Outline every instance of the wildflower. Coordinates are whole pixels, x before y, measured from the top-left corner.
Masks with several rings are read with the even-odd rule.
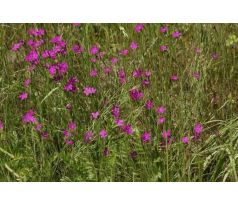
[[[126,82],[126,74],[124,70],[122,69],[118,71],[118,76],[121,84],[125,84]]]
[[[35,41],[32,39],[30,39],[27,43],[27,45],[31,47],[33,49],[35,49],[41,46],[44,42],[45,41],[41,39],[36,41]]]
[[[135,159],[138,155],[139,154],[135,151],[131,151],[130,153],[130,157],[133,159]]]
[[[42,130],[42,124],[39,123],[35,125],[35,130],[39,132]]]
[[[29,111],[25,113],[22,117],[23,124],[24,123],[36,123],[37,120],[36,119],[34,115],[36,113],[32,110],[29,110]]]
[[[111,59],[112,64],[114,65],[118,62],[118,58],[114,57]]]
[[[188,144],[189,142],[189,137],[187,136],[183,136],[185,137],[182,137],[181,141],[185,144]]]
[[[134,28],[135,32],[139,33],[140,32],[144,29],[144,24],[138,23],[140,24],[136,24]]]
[[[193,132],[195,136],[195,137],[199,137],[203,130],[203,127],[201,123],[197,123],[197,125],[196,123],[193,129]]]
[[[156,111],[158,114],[162,114],[165,113],[165,109],[166,110],[163,106],[159,106],[156,110]]]
[[[90,76],[92,77],[96,77],[97,75],[97,71],[98,70],[94,69],[90,71]]]
[[[23,84],[25,86],[23,87],[28,87],[31,82],[31,79],[29,78],[25,80]]]
[[[150,84],[150,80],[146,79],[142,81],[142,85],[145,86],[151,85]]]
[[[13,44],[11,49],[12,51],[16,51],[20,49],[24,44],[24,41],[22,40],[17,43]]]
[[[64,85],[64,90],[69,92],[73,92],[74,93],[78,91],[78,89],[76,85],[76,84],[78,81],[79,80],[75,77],[70,77],[67,82],[65,86]]]
[[[132,135],[134,132],[131,125],[127,124],[129,125],[124,125],[121,127],[124,132],[129,135]]]
[[[165,121],[165,117],[161,117],[157,120],[157,124],[163,124]]]
[[[43,131],[41,134],[41,136],[43,139],[47,139],[49,136],[48,132],[47,131]]]
[[[135,69],[132,74],[132,75],[134,78],[138,78],[142,76],[143,72],[142,70],[138,68],[139,69]]]
[[[81,54],[84,50],[85,49],[81,46],[76,44],[74,46],[73,44],[72,51],[76,54]]]
[[[93,55],[97,54],[99,50],[99,48],[95,45],[93,45],[90,49],[90,54]]]
[[[0,130],[3,130],[4,129],[4,125],[2,121],[0,119]]]
[[[85,142],[89,142],[91,140],[93,136],[93,132],[91,131],[87,131],[84,136],[84,140]]]
[[[166,26],[162,26],[164,27],[160,27],[160,32],[163,33],[167,33],[168,31],[168,27]]]
[[[135,101],[136,101],[140,100],[143,96],[143,95],[142,91],[136,89],[132,89],[129,91],[131,99]]]
[[[104,156],[108,156],[110,153],[109,149],[107,147],[103,150],[103,154]]]
[[[112,108],[112,113],[115,119],[116,117],[116,120],[119,116],[120,112],[120,108],[119,107],[114,105]]]
[[[167,130],[166,132],[166,130],[162,132],[162,136],[165,140],[166,139],[170,138],[171,134],[171,130]]]
[[[39,62],[39,56],[36,50],[31,50],[29,54],[25,57],[25,61],[28,62],[32,63],[33,64],[38,64]]]
[[[28,98],[28,93],[24,92],[19,96],[20,101],[21,100],[24,100]]]
[[[146,77],[150,77],[152,73],[150,72],[152,71],[148,70],[144,72],[144,76]]]
[[[103,70],[104,74],[108,75],[111,71],[113,69],[110,67],[105,67]]]
[[[64,130],[64,136],[67,138],[71,137],[72,135],[68,130]]]
[[[154,105],[152,100],[147,100],[145,104],[145,108],[148,110],[151,110],[152,109]]]
[[[76,130],[76,124],[72,121],[70,121],[68,128],[69,126],[69,130],[72,130],[70,131]]]
[[[172,37],[174,38],[178,38],[183,34],[181,32],[177,31],[176,31],[172,33]]]
[[[96,93],[96,89],[92,87],[85,87],[83,92],[84,92],[85,95],[88,96]]]
[[[165,45],[161,45],[160,47],[160,51],[163,52],[168,51],[168,47]]]
[[[151,134],[149,132],[145,132],[141,135],[141,139],[143,143],[146,143],[150,141],[151,139]]]
[[[94,120],[98,118],[99,116],[99,111],[95,111],[97,112],[92,112],[91,114],[91,118]]]
[[[119,53],[124,56],[128,55],[129,53],[130,52],[126,49],[122,50],[119,52]]]
[[[65,139],[65,143],[68,145],[73,145],[74,143],[74,141],[72,140],[67,139],[66,141]]]
[[[102,138],[106,138],[107,136],[107,131],[104,129],[102,129],[99,133],[100,137]]]
[[[176,75],[172,75],[170,78],[170,80],[175,81],[179,80],[178,79],[178,76]]]
[[[200,73],[198,72],[193,72],[192,76],[196,79],[198,80],[200,77]]]
[[[124,120],[120,119],[115,119],[115,123],[118,125],[116,126],[123,127],[125,123],[124,124]]]
[[[31,36],[40,37],[44,35],[45,35],[45,30],[41,28],[39,29],[30,29],[28,30],[28,34]]]
[[[138,44],[137,43],[133,41],[130,45],[130,48],[133,49],[133,50],[138,48]]]

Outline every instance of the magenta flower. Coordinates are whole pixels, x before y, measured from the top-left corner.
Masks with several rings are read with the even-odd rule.
[[[160,32],[163,33],[167,33],[168,31],[168,27],[167,26],[164,26],[160,27]]]
[[[84,50],[85,49],[81,46],[76,44],[74,46],[73,44],[72,51],[76,54],[81,54]]]
[[[92,112],[91,114],[91,118],[94,120],[98,118],[100,114],[99,111],[95,111],[97,112]]]
[[[39,123],[35,125],[35,130],[39,132],[41,131],[43,126],[41,126],[43,125]]]
[[[160,47],[160,51],[163,52],[168,51],[168,47],[165,45],[161,45]]]
[[[200,77],[200,73],[198,72],[193,72],[192,76],[196,79],[198,80]]]
[[[104,129],[102,129],[99,133],[100,137],[102,138],[106,138],[107,136],[107,131]]]
[[[125,125],[124,120],[120,119],[115,118],[117,119],[115,119],[115,124],[120,127],[123,127]]]
[[[203,127],[201,123],[197,123],[197,125],[196,123],[193,129],[193,132],[195,137],[199,137],[203,130]]]
[[[99,50],[99,48],[95,45],[93,45],[90,49],[90,54],[93,55],[97,54]]]
[[[125,50],[122,50],[119,52],[121,55],[126,56],[130,53],[129,52],[127,49],[123,49]]]
[[[118,71],[118,76],[121,84],[125,84],[126,82],[126,74],[124,70],[122,69]]]
[[[157,124],[163,124],[165,121],[165,117],[161,117],[157,120]]]
[[[144,76],[149,78],[152,74],[150,70],[148,70],[144,72]]]
[[[73,145],[74,143],[74,141],[72,140],[66,139],[65,142],[67,145]]]
[[[27,42],[27,45],[33,49],[35,49],[41,46],[44,42],[45,41],[41,39],[39,40],[33,41],[35,40],[31,39]]]
[[[91,140],[93,137],[93,132],[91,131],[87,131],[84,136],[84,141],[87,142],[91,141]]]
[[[114,56],[111,60],[112,64],[115,65],[118,61],[119,59],[115,57]]]
[[[142,81],[142,85],[145,86],[149,86],[150,84],[150,80],[149,79],[145,79]]]
[[[159,106],[156,110],[156,111],[158,114],[162,114],[165,113],[166,109],[162,106]]]
[[[65,91],[74,93],[78,91],[78,86],[77,88],[76,84],[78,81],[79,80],[75,77],[70,77],[67,82],[65,86],[64,85],[64,89]]]
[[[45,30],[40,28],[41,29],[32,29],[34,28],[28,30],[28,34],[31,36],[40,37],[44,35],[45,35]]]
[[[24,123],[36,123],[37,121],[37,120],[34,115],[35,115],[35,112],[33,110],[29,110],[29,111],[25,113],[22,117],[23,124]]]
[[[144,24],[138,23],[140,24],[136,24],[134,28],[135,32],[139,33],[140,32],[144,29]]]
[[[145,108],[148,110],[151,110],[153,108],[154,104],[152,100],[147,100],[145,104]]]
[[[4,129],[4,125],[2,121],[0,119],[0,130],[3,130]]]
[[[119,116],[120,112],[120,108],[118,106],[114,105],[112,108],[112,113],[115,119],[116,117],[116,120]]]
[[[189,137],[187,136],[183,136],[185,137],[182,137],[181,141],[185,144],[188,144],[189,142]]]
[[[134,50],[138,48],[138,44],[137,43],[133,41],[130,45],[130,48]]]
[[[32,63],[33,64],[38,64],[39,62],[39,56],[36,50],[31,50],[29,54],[25,57],[25,61],[28,62]]]
[[[31,79],[29,78],[25,80],[23,84],[25,86],[23,87],[28,87],[31,82]]]
[[[149,132],[145,132],[141,135],[141,139],[143,143],[146,143],[150,141],[151,139],[151,134]]]
[[[172,37],[174,38],[178,38],[183,34],[181,32],[177,31],[176,31],[172,33]]]
[[[69,126],[69,130],[74,131],[72,130],[76,130],[76,123],[75,123],[72,121],[70,121],[68,128]]]
[[[110,67],[105,67],[103,70],[104,74],[108,75],[112,70],[112,68]]]
[[[64,136],[67,138],[71,137],[72,135],[68,130],[64,130]]]
[[[166,139],[170,138],[171,134],[171,130],[167,130],[166,132],[166,130],[162,132],[162,136],[165,140]]]
[[[83,92],[84,92],[85,95],[88,96],[96,93],[96,89],[92,87],[85,87]]]
[[[178,76],[177,75],[173,75],[169,78],[173,81],[177,81],[178,80]]]
[[[142,77],[143,73],[143,71],[142,70],[138,68],[138,69],[133,70],[132,75],[134,78],[138,78]]]
[[[41,137],[44,139],[48,139],[49,135],[47,131],[43,131],[42,133],[41,131]]]
[[[20,94],[18,98],[21,100],[24,100],[28,98],[28,93],[24,92],[21,94]]]
[[[24,44],[24,41],[22,40],[17,43],[13,44],[11,49],[12,51],[16,51],[20,49]]]
[[[98,70],[94,69],[90,71],[90,76],[92,77],[96,77],[97,75],[97,71]]]
[[[124,125],[121,127],[124,132],[129,135],[132,135],[134,132],[131,125],[127,124],[129,125]]]
[[[135,101],[137,101],[141,99],[142,97],[143,99],[143,95],[142,91],[136,89],[132,89],[129,91],[131,99]]]

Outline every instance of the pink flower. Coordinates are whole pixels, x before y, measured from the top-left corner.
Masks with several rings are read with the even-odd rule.
[[[124,120],[120,119],[115,118],[117,119],[115,119],[115,124],[117,124],[117,126],[122,127],[125,125]]]
[[[136,24],[134,28],[135,32],[139,33],[140,32],[144,29],[144,25],[140,23],[138,24]]]
[[[174,38],[178,38],[183,34],[181,32],[177,31],[176,31],[172,33],[172,37]]]
[[[68,130],[64,130],[64,136],[67,138],[71,137],[72,135]]]
[[[97,112],[92,112],[91,114],[91,118],[94,120],[98,118],[100,114],[99,111],[95,111]]]
[[[93,137],[93,132],[91,131],[87,131],[84,136],[84,141],[87,142],[91,141],[91,140]]]
[[[203,130],[203,127],[201,123],[197,123],[197,125],[196,123],[193,129],[193,132],[195,136],[195,137],[199,137]]]
[[[74,143],[74,141],[72,140],[67,139],[66,141],[65,139],[65,143],[68,145],[73,145]]]
[[[35,130],[39,132],[42,130],[42,124],[39,123],[35,125]]]
[[[20,49],[24,44],[24,41],[22,40],[17,43],[13,44],[11,49],[12,51],[16,51]]]
[[[188,144],[189,142],[189,137],[187,136],[183,136],[185,137],[182,137],[181,141],[185,144]]]
[[[0,130],[3,130],[4,129],[4,125],[2,121],[0,119]]]
[[[79,54],[81,54],[84,50],[85,49],[81,46],[76,44],[74,45],[73,45],[72,49],[74,53]]]
[[[134,132],[131,125],[127,124],[129,125],[124,125],[121,127],[124,132],[129,135],[132,135]]]
[[[99,50],[99,48],[95,45],[93,45],[90,49],[90,54],[93,55],[97,54]]]
[[[152,74],[150,70],[148,70],[144,72],[144,76],[146,77],[150,77]]]
[[[142,97],[143,99],[143,95],[142,91],[136,89],[132,89],[129,91],[131,99],[135,101],[137,101],[141,99]]]
[[[130,53],[129,52],[127,49],[123,49],[125,50],[122,50],[119,52],[121,55],[126,56]]]
[[[165,45],[161,45],[160,47],[160,51],[163,52],[168,51],[168,47]]]
[[[145,104],[145,108],[148,110],[151,110],[152,109],[154,105],[152,100],[147,100]]]
[[[193,72],[192,76],[196,79],[198,80],[200,77],[200,73],[198,72]]]
[[[104,74],[108,75],[112,70],[112,68],[110,67],[105,67],[103,70]]]
[[[41,29],[32,29],[34,28],[30,29],[29,28],[28,33],[29,35],[37,37],[41,37],[41,36],[45,35],[45,30],[40,28]]]
[[[28,87],[31,82],[31,79],[29,78],[25,80],[23,84],[25,86],[23,87]]]
[[[169,78],[173,81],[177,81],[178,80],[178,76],[177,75],[173,75]]]
[[[165,113],[165,109],[166,110],[163,106],[159,106],[156,110],[156,111],[158,114],[162,114]]]
[[[69,126],[68,126],[71,131],[76,130],[76,125],[72,120],[69,124]]]
[[[96,93],[96,89],[92,87],[85,87],[83,92],[84,92],[85,95],[88,96]]]
[[[34,115],[36,113],[32,110],[29,110],[29,111],[25,113],[22,117],[23,124],[24,123],[36,123],[37,121]]]
[[[162,26],[164,27],[160,27],[160,31],[161,33],[165,33],[168,32],[168,27],[166,26]]]
[[[142,70],[138,68],[138,69],[133,70],[132,76],[135,78],[139,78],[142,77],[143,73],[143,71]]]
[[[157,120],[157,124],[163,124],[165,121],[165,117],[161,117]]]
[[[20,101],[21,100],[24,100],[28,98],[28,93],[24,92],[19,96]]]
[[[90,76],[92,77],[96,77],[97,75],[97,71],[98,70],[94,69],[90,71]]]
[[[107,131],[104,129],[102,129],[99,133],[100,137],[102,138],[106,138],[107,136]]]
[[[125,84],[126,82],[126,74],[124,70],[122,69],[118,71],[118,76],[121,84]]]
[[[118,118],[120,113],[120,108],[118,106],[114,105],[112,108],[112,113],[114,117],[114,118]]]
[[[114,57],[111,59],[112,64],[114,65],[118,62],[118,58]]]
[[[130,45],[130,48],[133,49],[133,50],[138,48],[138,44],[137,43],[133,41]]]
[[[143,143],[146,143],[150,141],[151,139],[151,134],[149,132],[145,132],[141,135],[141,139]]]
[[[166,130],[162,132],[162,137],[165,139],[170,138],[171,134],[171,130],[167,130],[166,132]]]
[[[47,131],[43,131],[41,134],[41,136],[43,139],[47,139],[49,136],[48,132]]]

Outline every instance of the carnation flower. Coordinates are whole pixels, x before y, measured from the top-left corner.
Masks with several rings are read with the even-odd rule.
[[[22,100],[24,100],[28,98],[28,93],[24,92],[23,93],[19,95],[19,99]]]
[[[135,32],[139,33],[140,32],[144,29],[144,24],[138,23],[140,24],[136,24],[134,28]]]
[[[35,112],[33,110],[29,110],[29,111],[25,113],[22,117],[23,124],[24,123],[36,123],[37,121],[37,120],[34,115],[35,115]]]
[[[132,89],[129,91],[131,99],[135,101],[136,101],[140,100],[143,96],[143,95],[142,91],[136,89]]]
[[[145,132],[141,135],[141,139],[143,143],[146,143],[150,141],[151,139],[151,134],[149,132]]]
[[[107,136],[107,131],[104,129],[102,129],[99,133],[100,137],[102,138],[106,138]]]
[[[85,87],[83,92],[84,92],[85,95],[88,96],[96,93],[96,89],[92,87]]]

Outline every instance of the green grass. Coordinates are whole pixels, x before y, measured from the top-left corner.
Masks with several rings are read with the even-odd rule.
[[[168,24],[169,34],[160,34],[160,27],[164,24],[145,24],[145,29],[140,33],[134,33],[134,24],[81,24],[80,28],[69,24],[1,24],[0,29],[0,119],[4,124],[4,129],[0,131],[0,181],[162,181],[238,181],[237,171],[238,167],[238,95],[238,73],[237,62],[238,44],[232,35],[238,34],[238,26],[234,24]],[[66,42],[69,53],[65,56],[61,56],[56,60],[68,62],[69,68],[68,72],[58,84],[54,83],[45,68],[46,60],[42,60],[33,73],[28,71],[29,63],[24,62],[24,58],[29,50],[25,48],[15,52],[10,51],[12,44],[22,40],[31,39],[27,33],[28,28],[42,28],[46,30],[45,43],[39,50],[50,49],[49,40],[56,35],[61,35]],[[132,78],[131,73],[136,68],[152,70],[151,85],[147,88],[142,88],[145,97],[140,102],[132,102],[129,95],[129,89],[135,86],[140,87],[140,80]],[[31,108],[36,111],[37,117],[49,134],[49,139],[45,140],[35,131],[32,125],[21,124],[21,115]],[[93,44],[97,44],[105,53],[105,57],[96,64],[89,62],[90,56],[86,51],[78,57],[70,50],[74,43],[80,43],[88,51]],[[122,118],[132,125],[135,131],[133,138],[120,132],[113,122],[111,109],[114,104],[120,105]],[[129,51],[129,55],[121,58],[108,77],[103,74],[102,68],[110,64],[110,59],[118,54],[121,49],[128,48],[132,41],[136,41],[139,47],[136,51]],[[164,105],[166,109],[166,123],[160,126],[156,125],[157,115],[154,111],[145,110],[144,104],[147,99],[153,99],[155,106]],[[193,127],[196,122],[202,122],[204,129],[201,138],[198,142],[191,141],[187,146],[180,141],[185,134],[191,137]],[[74,137],[76,143],[72,146],[65,145],[63,133],[72,118],[77,124],[77,132]],[[77,76],[78,80],[79,93],[75,94],[65,92],[63,88],[67,80],[70,76]],[[161,147],[162,138],[161,134],[164,129],[171,129],[175,140],[172,144]],[[117,72],[122,67],[126,71],[128,83],[121,86],[117,77]],[[92,86],[98,89],[96,95],[89,97],[85,97],[82,92],[84,86]],[[145,129],[152,133],[152,142],[145,144],[141,143],[140,136]],[[83,136],[88,129],[94,131],[94,140],[88,144],[84,143]],[[108,131],[108,138],[104,140],[100,139],[98,133],[103,127]],[[95,80],[89,77],[89,71],[95,66],[98,70],[98,76]],[[98,110],[102,113],[96,121],[90,120],[90,113]],[[22,91],[27,91],[29,95],[28,99],[22,102],[17,98]],[[182,31],[182,37],[178,39],[173,39],[170,33],[176,30]],[[22,84],[27,77],[32,79],[32,83],[28,88],[24,88]],[[130,150],[136,150],[139,154],[134,160],[129,157]],[[199,80],[193,79],[192,74],[196,70],[202,74]],[[169,46],[169,51],[164,53],[160,52],[160,45],[165,45]],[[171,82],[169,77],[173,74],[178,74],[179,80],[175,82]],[[108,157],[103,156],[103,151],[106,146],[111,151]],[[64,108],[67,103],[72,103],[73,107],[71,112]],[[221,56],[216,60],[212,60],[211,55],[215,52]],[[197,47],[202,48],[202,52],[199,56],[194,51]]]

